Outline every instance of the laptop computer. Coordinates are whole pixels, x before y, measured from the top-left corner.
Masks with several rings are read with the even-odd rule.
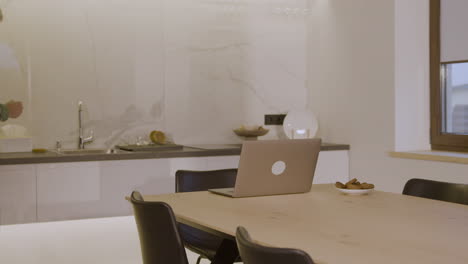
[[[213,193],[231,197],[247,197],[310,192],[321,145],[321,139],[298,139],[296,140],[276,140],[244,141],[242,148],[240,158],[238,171],[234,188],[212,189],[208,190]]]

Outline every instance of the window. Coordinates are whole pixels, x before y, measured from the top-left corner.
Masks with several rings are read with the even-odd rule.
[[[454,63],[442,64],[442,78],[441,82],[442,88],[442,132],[446,133],[464,135],[468,135],[468,62],[462,62],[460,63]]]
[[[466,29],[468,26],[468,18],[466,14],[468,11],[468,1],[464,0],[431,0],[430,11],[430,41],[431,45],[430,49],[431,99],[431,144],[433,149],[440,150],[463,151],[468,152],[468,32]]]

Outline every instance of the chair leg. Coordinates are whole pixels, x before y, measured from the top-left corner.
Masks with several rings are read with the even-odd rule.
[[[215,256],[211,264],[233,264],[237,258],[238,258],[239,254],[236,242],[233,240],[228,239],[224,239],[221,244],[217,251]]]
[[[200,264],[200,262],[202,258],[202,256],[200,255],[197,260],[196,264]]]

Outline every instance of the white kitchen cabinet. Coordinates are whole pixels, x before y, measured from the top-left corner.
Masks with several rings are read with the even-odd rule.
[[[174,177],[177,170],[206,170],[207,168],[207,160],[210,158],[202,157],[191,157],[189,158],[184,158],[170,159],[170,175]]]
[[[35,165],[37,168],[37,199],[38,221],[62,220],[83,218],[99,216],[100,210],[103,205],[101,198],[101,191],[100,166],[100,162],[75,162],[71,163],[55,163],[39,164]]]
[[[171,193],[175,191],[175,172],[180,169],[189,170],[214,170],[238,167],[239,155],[233,156],[199,157],[159,159],[125,160],[39,164],[33,165],[0,165],[0,224],[24,223],[38,221],[52,221],[101,217],[131,215],[132,211],[130,203],[125,200],[125,196],[129,196],[133,190],[137,190],[144,194],[156,194]],[[347,150],[341,151],[321,151],[319,158],[314,179],[314,184],[324,183],[345,182],[349,179],[349,159]]]
[[[124,199],[130,195],[133,190],[137,190],[144,194],[157,194],[170,193],[174,192],[175,179],[170,173],[170,164],[172,159],[147,159],[145,160],[105,161],[101,162],[102,200],[106,206],[101,210],[109,216],[130,215],[132,211],[130,203]]]
[[[50,221],[126,215],[131,215],[131,206],[125,199],[134,189],[146,194],[158,194],[174,192],[174,177],[170,175],[169,164],[169,159],[147,159],[145,160],[127,160],[92,162],[61,163],[55,164],[39,164],[37,169],[38,177],[38,194],[37,198],[38,210],[38,221]]]
[[[233,156],[227,156],[205,157],[179,158],[175,159],[170,159],[170,175],[174,177],[177,170],[214,170],[234,168],[238,168],[239,158],[241,158],[237,155]]]
[[[36,220],[36,184],[35,165],[4,165],[0,167],[0,225],[4,225],[13,224],[35,222]]]
[[[240,156],[216,156],[218,157],[213,157],[207,158],[207,162],[206,167],[207,170],[217,170],[221,169],[238,168],[239,160],[240,160]]]

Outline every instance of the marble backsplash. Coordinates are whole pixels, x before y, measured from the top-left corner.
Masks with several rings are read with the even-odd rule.
[[[307,74],[307,38],[310,2],[306,0],[288,1],[268,0],[71,0],[12,0],[0,4],[5,17],[0,26],[0,42],[12,48],[19,63],[19,68],[0,67],[0,101],[21,100],[26,104],[23,117],[6,123],[18,123],[28,127],[36,147],[53,147],[56,140],[61,140],[64,147],[75,147],[78,128],[78,100],[85,103],[85,132],[94,131],[95,140],[89,147],[107,147],[122,143],[134,143],[137,137],[146,137],[151,130],[164,130],[175,142],[184,144],[240,142],[239,138],[232,133],[232,129],[243,124],[263,124],[263,114],[285,113],[291,109],[306,107],[308,99]],[[265,137],[274,138],[280,136],[279,129],[274,129]]]

